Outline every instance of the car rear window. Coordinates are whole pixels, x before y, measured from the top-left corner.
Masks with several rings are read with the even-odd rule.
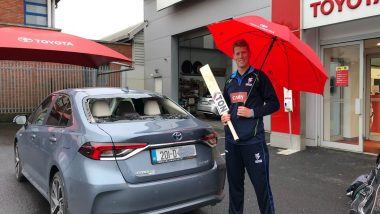
[[[189,114],[185,111],[178,105],[169,99],[164,97],[113,97],[107,96],[109,97],[90,97],[86,99],[86,110],[91,122],[99,123],[120,121],[131,120],[140,120],[163,119],[183,119],[188,118]]]

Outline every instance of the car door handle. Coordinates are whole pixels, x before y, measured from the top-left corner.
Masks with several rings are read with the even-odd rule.
[[[55,137],[49,137],[49,141],[52,142],[56,142],[57,140],[57,138]]]
[[[36,137],[36,134],[32,134],[31,137],[33,141]]]

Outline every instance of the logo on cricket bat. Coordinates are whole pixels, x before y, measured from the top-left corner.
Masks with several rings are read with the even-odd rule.
[[[216,92],[215,94],[214,92],[213,98],[214,102],[216,105],[219,112],[219,114],[227,113],[229,109],[228,108],[227,104],[221,92]]]

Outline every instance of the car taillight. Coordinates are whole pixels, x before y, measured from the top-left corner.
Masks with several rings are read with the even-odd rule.
[[[217,133],[216,132],[212,132],[212,133],[207,135],[202,138],[202,140],[206,142],[209,146],[214,147],[215,147],[218,142],[217,135]]]
[[[88,142],[84,144],[83,144],[78,151],[84,156],[94,160],[99,160],[111,158],[111,160],[114,160],[114,158],[118,158],[127,156],[129,154],[135,150],[138,149],[146,147],[147,144],[143,143],[131,144],[126,144],[98,143]]]

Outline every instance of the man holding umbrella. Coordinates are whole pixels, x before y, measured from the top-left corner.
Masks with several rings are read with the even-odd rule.
[[[244,40],[238,40],[233,45],[233,56],[238,68],[230,77],[226,82],[223,94],[226,101],[230,109],[230,114],[222,115],[221,120],[225,125],[230,119],[234,126],[239,137],[239,142],[234,141],[231,133],[227,126],[225,126],[227,175],[229,184],[229,199],[230,197],[229,210],[229,214],[243,213],[244,201],[244,187],[245,169],[247,171],[256,193],[259,206],[261,213],[270,214],[275,213],[273,199],[269,181],[269,158],[268,149],[265,140],[263,117],[272,113],[279,109],[279,101],[271,82],[267,76],[261,71],[254,68],[249,64],[251,53],[248,43]]]

